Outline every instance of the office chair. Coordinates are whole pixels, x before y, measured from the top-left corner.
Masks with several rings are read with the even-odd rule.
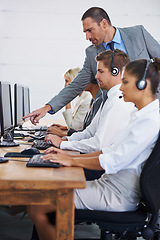
[[[111,212],[91,210],[75,210],[75,222],[78,223],[83,222],[92,223],[96,223],[99,227],[101,231],[101,236],[100,240],[111,240],[114,233],[118,240],[119,239],[131,240],[141,236],[145,239],[149,240],[153,239],[157,240],[160,239],[160,233],[157,231],[155,236],[154,234],[156,230],[158,215],[158,211],[160,208],[160,134],[154,148],[152,152],[146,162],[143,168],[140,178],[140,185],[142,196],[142,198],[137,210],[128,212]]]

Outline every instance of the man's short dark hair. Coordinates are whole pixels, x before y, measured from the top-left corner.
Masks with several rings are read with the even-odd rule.
[[[102,20],[105,19],[106,19],[106,20],[110,26],[111,24],[111,23],[110,19],[108,15],[105,11],[104,9],[97,7],[91,7],[93,8],[89,8],[83,15],[81,19],[81,21],[82,21],[89,17],[93,19],[94,21],[98,23],[98,26]]]
[[[122,51],[118,49],[114,50],[113,67],[117,67],[118,68],[121,73],[123,69],[130,61],[128,55]],[[106,50],[108,51],[104,51],[100,53],[100,54],[96,56],[96,61],[103,61],[104,65],[105,66],[109,69],[111,69],[111,65],[113,53],[112,50]]]

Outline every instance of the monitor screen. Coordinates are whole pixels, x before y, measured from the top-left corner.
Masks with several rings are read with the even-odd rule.
[[[12,109],[11,92],[11,87],[9,83],[4,82],[0,82],[0,104],[1,126],[1,136],[2,136],[7,132],[12,129],[13,129]]]
[[[30,113],[30,95],[29,88],[25,86],[24,85],[23,91],[24,89],[23,94],[23,101],[24,99],[23,104],[23,116],[25,116]]]
[[[20,126],[22,126],[23,122],[23,121],[22,117],[24,116],[23,111],[23,86],[18,84],[15,84],[14,87],[14,118],[15,122],[14,123],[15,127]]]

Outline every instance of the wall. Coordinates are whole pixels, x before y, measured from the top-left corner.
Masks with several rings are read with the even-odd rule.
[[[91,44],[85,40],[85,35],[82,31],[82,27],[80,19],[85,10],[93,6],[98,6],[104,8],[108,13],[111,18],[113,25],[120,27],[130,26],[140,24],[144,25],[147,30],[160,42],[160,30],[158,32],[160,19],[160,0],[136,0],[132,1],[128,0],[116,0],[112,2],[105,0],[82,0],[78,1],[74,0],[63,1],[47,0],[0,0],[0,80],[15,83],[19,83],[24,84],[30,87],[31,95],[31,110],[34,110],[42,106],[56,94],[61,90],[64,84],[63,73],[70,68],[79,66],[82,67],[85,55],[85,48]],[[53,116],[53,118],[61,118],[61,111]]]

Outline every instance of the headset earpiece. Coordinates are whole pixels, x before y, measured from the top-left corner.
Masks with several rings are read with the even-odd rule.
[[[117,67],[113,67],[112,66],[111,73],[113,76],[117,76],[119,72],[119,69]]]
[[[147,84],[146,80],[144,79],[140,79],[142,80],[138,80],[136,84],[137,88],[140,90],[144,90],[146,88]]]
[[[119,74],[119,70],[118,67],[113,67],[114,57],[114,51],[112,51],[112,56],[111,69],[111,73],[113,76],[117,76]]]
[[[147,82],[145,78],[146,78],[146,74],[150,63],[151,63],[151,60],[147,60],[147,62],[144,73],[143,78],[137,81],[136,85],[139,90],[144,90],[146,88],[147,84]]]

